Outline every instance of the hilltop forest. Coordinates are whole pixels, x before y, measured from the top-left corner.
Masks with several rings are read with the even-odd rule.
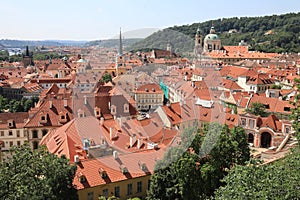
[[[176,26],[167,28],[160,31],[156,32],[143,40],[138,42],[131,46],[130,50],[134,51],[141,50],[162,49],[166,49],[167,43],[171,43],[174,51],[180,53],[193,52],[194,43],[194,39],[197,28],[199,28],[203,38],[209,33],[211,26],[214,26],[216,32],[219,36],[223,45],[237,45],[242,40],[248,43],[250,50],[253,50],[265,52],[275,52],[279,53],[288,52],[293,52],[297,53],[300,52],[300,47],[299,43],[300,39],[300,12],[298,13],[290,13],[281,15],[277,15],[258,17],[237,17],[212,20],[200,23],[196,23],[189,25]]]

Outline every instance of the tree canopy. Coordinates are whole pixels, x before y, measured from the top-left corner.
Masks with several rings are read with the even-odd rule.
[[[265,107],[264,104],[263,104],[259,102],[255,102],[253,103],[252,103],[250,107],[246,109],[246,112],[250,113],[254,115],[264,117],[268,116],[268,112],[267,112]]]
[[[288,13],[288,14],[257,17],[236,17],[211,20],[200,23],[194,23],[190,25],[186,25],[170,27],[157,32],[156,32],[143,40],[136,43],[130,47],[130,50],[149,49],[157,48],[160,49],[165,49],[169,40],[173,44],[175,52],[177,49],[180,53],[189,52],[193,52],[195,34],[198,28],[203,36],[209,33],[212,23],[222,42],[222,45],[237,45],[242,39],[250,45],[250,50],[253,50],[267,52],[275,52],[279,53],[286,52],[293,52],[297,53],[300,52],[299,40],[300,32],[300,13]]]
[[[30,108],[34,107],[35,103],[37,103],[39,99],[38,97],[33,97],[29,99],[28,99],[24,97],[20,100],[13,99],[9,100],[10,99],[4,98],[1,94],[0,96],[0,112],[4,112],[4,110],[9,110],[9,112],[26,112],[30,110]]]
[[[112,79],[112,78],[110,74],[108,73],[104,74],[102,77],[102,81],[106,83],[113,80]]]
[[[227,172],[234,164],[244,164],[250,158],[249,149],[246,139],[246,135],[243,129],[237,127],[230,130],[226,125],[212,124],[205,128],[203,132],[199,132],[194,128],[185,130],[182,134],[182,145],[178,147],[172,147],[167,150],[162,160],[157,162],[155,172],[151,177],[150,188],[148,194],[147,199],[158,199],[162,200],[167,199],[202,199],[210,196],[221,184],[220,180],[229,172]]]
[[[260,166],[255,165],[241,166],[237,166],[232,169],[228,175],[222,180],[226,185],[218,189],[215,194],[215,199],[235,199],[239,200],[248,199],[298,199],[300,195],[300,187],[299,183],[300,177],[299,169],[300,163],[300,158],[299,149],[296,149],[292,154],[287,156],[282,160],[278,161],[273,164],[271,164]]]
[[[8,161],[0,163],[0,199],[12,199],[21,200],[28,199],[35,200],[50,199],[57,200],[78,199],[77,195],[77,191],[72,184],[76,170],[76,166],[69,164],[69,160],[64,157],[60,158],[53,154],[49,153],[46,149],[42,148],[32,151],[27,144],[20,147],[14,147],[11,149],[12,155]]]

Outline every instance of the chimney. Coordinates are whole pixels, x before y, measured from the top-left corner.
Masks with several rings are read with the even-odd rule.
[[[100,125],[103,126],[104,124],[104,118],[102,116],[100,119]]]
[[[64,107],[67,107],[68,106],[67,101],[67,99],[64,99]]]
[[[87,97],[88,96],[84,95],[84,104],[87,105]]]
[[[111,105],[109,101],[108,104],[108,108],[111,109]]]
[[[53,107],[53,103],[52,100],[49,100],[49,108],[51,109]]]
[[[117,151],[113,151],[113,155],[114,159],[118,159],[118,152]]]
[[[112,140],[113,136],[113,129],[114,128],[110,127],[110,140]]]
[[[134,146],[133,145],[133,137],[131,135],[130,140],[130,147]]]

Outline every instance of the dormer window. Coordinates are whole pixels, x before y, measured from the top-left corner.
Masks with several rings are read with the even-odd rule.
[[[40,123],[44,124],[47,123],[47,114],[45,113],[41,113],[40,118]]]
[[[126,166],[122,164],[121,166],[120,164],[120,171],[124,174],[128,173],[128,170]]]
[[[103,171],[103,168],[99,168],[98,170],[99,174],[101,177],[101,178],[105,179],[107,177],[107,173],[104,169]]]
[[[66,123],[67,121],[67,113],[60,112],[59,117],[59,122],[62,123]]]
[[[101,116],[101,109],[97,107],[95,107],[94,112],[96,118],[100,118]]]
[[[83,110],[80,109],[76,112],[78,113],[78,117],[81,118],[85,117],[85,114]]]
[[[116,114],[116,107],[117,106],[113,105],[111,107],[111,114],[114,115]]]
[[[9,128],[13,128],[14,126],[14,121],[13,120],[9,120],[8,122],[8,126]]]
[[[82,183],[86,182],[86,179],[85,174],[84,176],[82,172],[79,172],[77,176],[78,176],[78,179],[80,183]]]
[[[128,104],[124,104],[124,113],[128,113],[129,111],[129,105]]]

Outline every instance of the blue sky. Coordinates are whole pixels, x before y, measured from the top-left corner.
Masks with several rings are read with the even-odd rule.
[[[253,0],[249,1],[233,0],[208,0],[204,1],[200,0],[124,0],[72,0],[1,0],[0,7],[0,22],[1,26],[0,39],[31,39],[35,40],[50,39],[90,40],[99,39],[110,38],[119,33],[119,26],[124,31],[128,31],[145,28],[163,28],[175,25],[189,24],[214,19],[238,16],[258,16],[296,12],[300,11],[300,0]]]

